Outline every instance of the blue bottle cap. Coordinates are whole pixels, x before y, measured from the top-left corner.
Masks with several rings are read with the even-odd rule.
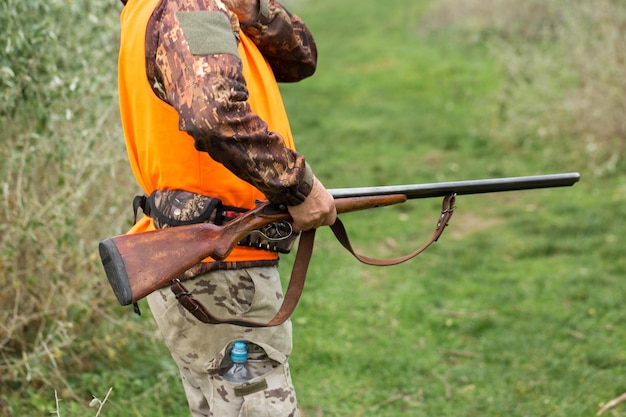
[[[232,362],[237,363],[245,363],[247,360],[247,348],[245,342],[238,341],[235,342],[231,351],[231,358]]]

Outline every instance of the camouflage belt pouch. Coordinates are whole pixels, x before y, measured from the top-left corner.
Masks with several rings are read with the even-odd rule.
[[[208,222],[221,225],[235,218],[247,210],[243,208],[224,206],[220,199],[182,190],[155,190],[147,199],[149,217],[153,218],[156,229]],[[241,241],[239,245],[252,247],[282,253],[289,253],[299,235],[292,230],[290,223],[285,222],[269,224],[260,230],[252,232]]]
[[[154,220],[155,228],[162,228],[208,222],[214,222],[221,211],[222,204],[220,199],[206,196],[182,190],[156,190],[149,197],[148,201],[150,209],[150,215]]]

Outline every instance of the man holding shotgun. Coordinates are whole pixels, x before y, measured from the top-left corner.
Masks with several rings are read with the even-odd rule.
[[[296,152],[277,82],[296,82],[315,73],[317,54],[314,41],[303,21],[274,0],[122,0],[119,82],[120,109],[129,161],[136,179],[146,195],[134,200],[135,211],[140,206],[146,215],[139,219],[129,233],[208,221],[221,224],[254,207],[257,200],[266,200],[286,206],[293,220],[294,232],[332,224],[337,217],[333,197],[317,179],[303,157]],[[250,328],[227,324],[205,324],[180,304],[168,286],[148,295],[148,304],[179,369],[192,416],[299,416],[288,364],[292,346],[291,322],[274,327]],[[281,304],[282,292],[277,269],[278,253],[288,251],[291,240],[277,242],[262,235],[250,235],[221,263],[208,258],[179,277],[189,292],[216,316],[262,320],[271,320]],[[224,381],[223,368],[234,341],[245,341],[251,357],[258,359],[255,383],[242,386]]]

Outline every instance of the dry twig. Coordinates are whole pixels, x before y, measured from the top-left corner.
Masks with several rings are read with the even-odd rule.
[[[110,387],[104,399],[100,402],[99,407],[97,413],[95,417],[98,417],[104,405],[108,399],[111,393],[113,388],[111,387]]]
[[[600,415],[624,401],[626,401],[626,393],[623,394],[611,400],[604,405],[597,413],[597,415]]]
[[[440,376],[437,372],[433,372],[434,376],[442,383],[445,389],[445,397],[446,399],[450,399],[452,395],[452,388],[445,377],[441,375]]]
[[[58,394],[56,390],[55,391],[55,401],[56,409],[52,412],[49,414],[54,414],[58,417],[60,417],[60,415],[59,404],[61,400],[58,396]]]

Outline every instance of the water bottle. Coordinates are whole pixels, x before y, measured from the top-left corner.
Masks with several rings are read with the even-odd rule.
[[[247,346],[245,342],[240,341],[236,341],[233,346],[230,355],[231,364],[226,369],[223,375],[224,379],[227,381],[235,383],[242,383],[250,380],[254,376],[249,367]]]

